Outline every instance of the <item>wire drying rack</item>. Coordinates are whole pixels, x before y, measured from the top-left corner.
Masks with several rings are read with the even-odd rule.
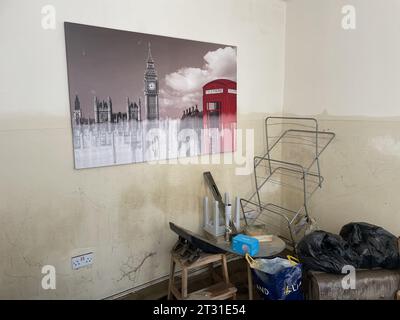
[[[279,235],[286,243],[288,247],[295,249],[298,242],[302,237],[310,221],[308,202],[317,190],[321,188],[324,180],[320,168],[320,156],[335,137],[334,132],[319,131],[318,122],[315,118],[287,117],[267,117],[265,121],[266,141],[266,153],[262,156],[254,156],[254,179],[256,191],[247,199],[240,199],[241,207],[246,225],[257,224],[265,224],[269,232]]]

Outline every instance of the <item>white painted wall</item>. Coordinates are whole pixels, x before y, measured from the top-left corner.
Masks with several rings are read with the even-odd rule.
[[[396,0],[290,0],[287,5],[286,63],[285,86],[285,112],[314,115],[324,112],[337,116],[359,116],[386,117],[399,116],[400,87],[400,39],[397,34],[400,27],[400,1]],[[343,5],[353,5],[356,10],[356,30],[345,30],[340,26],[343,17],[342,10]]]
[[[212,42],[232,44],[238,46],[238,125],[243,128],[253,128],[257,137],[263,137],[263,118],[266,113],[281,113],[283,100],[285,4],[278,0],[168,0],[116,0],[112,1],[100,0],[74,1],[62,0],[1,0],[0,5],[0,95],[2,104],[0,110],[0,136],[1,156],[0,179],[0,298],[83,298],[94,299],[103,298],[162,277],[168,274],[169,251],[177,237],[168,229],[168,222],[172,221],[195,230],[201,225],[201,198],[206,191],[201,172],[211,169],[220,188],[245,197],[253,191],[252,178],[235,176],[234,166],[221,165],[205,166],[174,166],[138,164],[77,171],[73,169],[72,147],[63,25],[64,21]],[[55,265],[57,272],[57,290],[41,290],[41,267],[46,264]],[[56,6],[57,30],[42,30],[41,25],[41,7],[48,4]],[[95,252],[95,262],[91,268],[72,271],[70,257],[89,251]],[[262,152],[262,138],[256,140],[256,151]],[[136,272],[132,271],[145,260],[142,267]]]
[[[400,182],[398,173],[400,168],[400,123],[399,119],[400,113],[400,65],[399,61],[400,45],[399,30],[400,2],[396,0],[289,0],[287,4],[287,19],[284,108],[285,114],[318,116],[322,130],[329,130],[336,133],[336,139],[322,156],[321,166],[325,181],[322,190],[317,192],[311,202],[312,212],[323,229],[337,233],[345,223],[353,221],[364,221],[380,225],[398,235],[400,234],[399,196]],[[341,26],[343,5],[353,5],[356,10],[356,29],[345,31]]]
[[[284,4],[277,0],[252,0],[244,2],[239,0],[200,1],[174,0],[137,1],[119,0],[113,2],[102,0],[90,0],[83,3],[63,0],[41,1],[23,1],[3,0],[0,5],[0,21],[2,44],[0,59],[2,74],[9,85],[3,85],[0,92],[8,99],[1,109],[1,114],[39,114],[62,116],[69,112],[69,104],[68,100],[63,22],[67,21],[111,28],[219,43],[238,45],[238,78],[239,92],[255,92],[247,96],[239,94],[239,113],[265,112],[267,106],[269,112],[281,112],[283,88],[284,9]],[[56,8],[57,30],[43,30],[41,26],[41,7],[50,3]],[[240,79],[251,79],[251,81],[240,81]]]

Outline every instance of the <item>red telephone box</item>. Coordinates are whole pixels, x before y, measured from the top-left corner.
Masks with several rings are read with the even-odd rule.
[[[204,148],[205,153],[231,152],[236,150],[236,138],[235,134],[236,130],[237,97],[236,96],[237,84],[233,81],[225,79],[218,79],[213,81],[212,81],[203,86],[203,127],[205,130]],[[217,138],[216,133],[218,128],[219,135]]]

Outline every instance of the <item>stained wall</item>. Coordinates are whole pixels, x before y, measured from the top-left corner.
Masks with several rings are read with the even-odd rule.
[[[2,104],[0,111],[0,143],[1,147],[0,186],[0,298],[57,299],[101,299],[163,279],[169,272],[169,251],[177,238],[168,228],[169,220],[196,231],[202,223],[201,200],[206,191],[202,175],[206,169],[212,172],[221,190],[245,197],[254,190],[251,175],[240,176],[235,174],[236,165],[215,164],[211,165],[151,165],[145,163],[74,171],[63,22],[67,21],[111,28],[234,45],[238,47],[238,127],[254,129],[256,153],[263,153],[263,119],[266,113],[281,113],[283,100],[285,4],[277,0],[223,0],[217,1],[175,0],[133,1],[127,0],[105,1],[92,0],[84,1],[25,1],[7,0],[0,3],[0,36],[1,40],[0,61],[0,93]],[[41,27],[42,7],[50,4],[56,8],[56,30],[45,30]],[[94,251],[94,265],[73,272],[71,266],[71,256]],[[41,269],[45,265],[53,265],[56,269],[56,290],[43,290]]]

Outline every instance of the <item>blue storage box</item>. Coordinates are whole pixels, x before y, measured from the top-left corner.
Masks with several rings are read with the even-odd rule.
[[[247,253],[248,253],[252,256],[256,255],[258,253],[259,249],[259,241],[255,238],[246,235],[240,234],[232,238],[232,249],[237,253],[243,255]]]

